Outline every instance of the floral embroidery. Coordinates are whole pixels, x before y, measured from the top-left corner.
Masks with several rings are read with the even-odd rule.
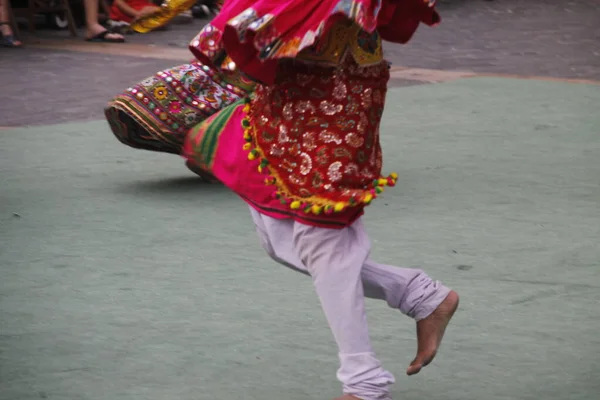
[[[247,95],[247,90],[253,90],[253,83],[243,78],[236,79],[236,71],[231,71],[226,75],[198,62],[193,62],[161,71],[151,77],[145,79],[111,101],[109,107],[125,112],[139,124],[129,132],[124,132],[119,128],[120,134],[124,135],[123,140],[129,142],[140,136],[143,146],[150,142],[155,142],[150,147],[154,149],[158,147],[165,151],[179,154],[184,134],[192,127],[217,111]],[[111,126],[123,126],[117,118],[119,114],[111,111]],[[240,86],[235,86],[230,82],[240,82]]]
[[[162,86],[159,86],[154,89],[154,96],[155,96],[157,100],[164,100],[168,95],[168,91],[166,87]]]
[[[175,114],[177,114],[181,112],[182,108],[182,106],[180,102],[176,101],[171,101],[169,104],[169,112]]]

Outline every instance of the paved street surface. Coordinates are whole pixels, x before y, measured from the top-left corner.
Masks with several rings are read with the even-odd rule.
[[[336,351],[308,279],[284,269],[267,258],[259,246],[245,205],[224,187],[200,183],[178,157],[133,150],[118,143],[102,119],[102,106],[110,97],[155,71],[188,60],[185,44],[205,21],[196,20],[192,25],[174,25],[170,31],[131,36],[125,45],[97,45],[67,38],[66,32],[41,31],[25,35],[26,50],[1,49],[0,156],[0,400],[203,400],[226,399],[273,400],[325,400],[338,395]],[[386,171],[400,172],[399,186],[386,192],[366,213],[375,257],[382,262],[419,267],[461,292],[462,304],[436,361],[419,376],[408,378],[402,372],[415,354],[414,323],[380,303],[368,302],[373,342],[384,363],[397,377],[393,395],[395,400],[597,400],[600,395],[600,206],[600,15],[597,1],[454,1],[441,4],[445,24],[434,30],[421,29],[413,44],[386,48],[395,70],[382,127]]]

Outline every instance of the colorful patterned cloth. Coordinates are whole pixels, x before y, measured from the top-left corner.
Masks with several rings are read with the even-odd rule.
[[[111,100],[105,110],[106,117],[115,136],[123,143],[134,148],[171,153],[180,155],[184,137],[189,129],[226,106],[247,96],[255,85],[235,72],[224,70],[218,71],[196,61],[189,64],[182,65],[161,71],[133,86]]]

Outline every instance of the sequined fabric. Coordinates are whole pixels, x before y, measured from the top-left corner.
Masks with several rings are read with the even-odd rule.
[[[275,85],[269,86],[258,86],[250,108],[250,120],[253,144],[269,169],[278,193],[285,198],[317,211],[324,207],[340,204],[344,206],[367,203],[376,184],[381,177],[382,153],[379,141],[379,124],[384,108],[387,82],[389,78],[388,65],[385,61],[375,66],[360,67],[349,56],[341,65],[335,68],[304,64],[296,61],[282,62]]]
[[[123,143],[132,147],[176,154],[180,154],[184,137],[189,129],[226,106],[246,96],[253,88],[253,84],[239,75],[235,70],[229,71],[225,69],[219,72],[197,62],[193,62],[161,71],[131,87],[110,101],[104,112],[115,136]]]

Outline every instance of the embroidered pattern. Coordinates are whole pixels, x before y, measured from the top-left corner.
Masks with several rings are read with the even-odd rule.
[[[273,87],[258,86],[253,100],[249,101],[245,108],[248,115],[242,122],[246,143],[244,147],[250,160],[260,159],[259,170],[268,172],[267,184],[275,186],[274,195],[293,209],[299,209],[317,214],[343,211],[348,207],[368,204],[383,191],[384,186],[395,186],[397,174],[381,177],[382,154],[379,142],[379,122],[383,111],[387,80],[389,76],[386,63],[371,67],[360,67],[351,62],[346,62],[343,67],[335,69],[310,66],[303,66],[296,63],[282,64],[281,80]],[[306,85],[307,77],[311,77],[311,85]]]
[[[131,131],[131,127],[123,128],[118,113],[112,112],[107,115],[112,128],[118,128],[118,137],[126,143],[139,142],[149,142],[153,148],[158,148],[178,154],[185,134],[192,127],[231,103],[247,95],[249,90],[253,90],[254,84],[233,71],[223,69],[219,72],[197,62],[193,62],[161,71],[133,86],[109,102],[108,109],[120,110],[130,116],[140,125],[139,132]]]

